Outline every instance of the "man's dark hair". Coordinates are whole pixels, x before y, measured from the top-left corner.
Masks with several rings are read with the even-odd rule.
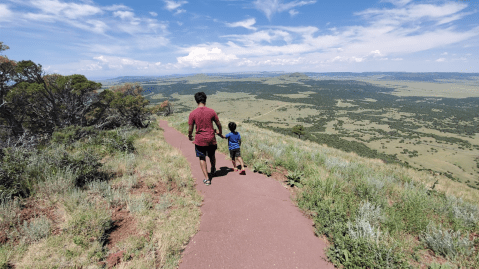
[[[205,93],[203,92],[197,92],[194,96],[197,103],[197,104],[201,103],[205,104],[206,102],[207,97]]]
[[[236,128],[236,124],[234,122],[230,122],[228,125],[228,127],[231,132],[235,132]]]

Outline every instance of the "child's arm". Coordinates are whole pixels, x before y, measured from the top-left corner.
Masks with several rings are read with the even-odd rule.
[[[238,141],[240,148],[241,146],[241,139],[239,139]]]
[[[226,139],[226,137],[224,135],[220,134],[218,130],[215,129],[215,133],[219,136],[224,139]]]

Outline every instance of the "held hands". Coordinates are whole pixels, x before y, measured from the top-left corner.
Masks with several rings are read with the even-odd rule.
[[[220,133],[218,133],[220,132],[216,129],[214,129],[215,134],[216,134],[222,138],[226,138]]]

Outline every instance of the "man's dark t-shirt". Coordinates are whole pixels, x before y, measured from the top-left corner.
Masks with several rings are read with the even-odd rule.
[[[213,109],[206,107],[198,107],[190,113],[189,118],[188,124],[190,125],[195,124],[196,128],[196,132],[195,139],[194,143],[198,146],[202,146],[217,145],[216,141],[215,134],[213,126],[213,121],[217,122],[219,119],[216,113]]]

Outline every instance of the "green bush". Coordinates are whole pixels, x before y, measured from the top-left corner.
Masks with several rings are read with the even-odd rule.
[[[91,126],[89,127],[71,126],[55,131],[52,135],[52,143],[56,143],[64,145],[69,145],[70,148],[79,147],[97,147],[101,149],[100,151],[103,155],[105,153],[124,152],[133,152],[134,150],[133,142],[137,136],[131,135],[130,128],[120,128],[113,130],[98,130]],[[78,141],[84,142],[79,144],[74,143]]]
[[[303,187],[303,184],[301,183],[303,176],[304,178],[304,173],[300,171],[296,170],[293,172],[289,171],[286,177],[288,178],[287,184],[293,187],[295,186],[299,187]]]
[[[29,158],[33,155],[32,151],[22,148],[8,148],[4,150],[4,155],[1,163],[0,164],[0,197],[4,198],[6,197],[21,196],[26,197],[31,193],[32,189],[32,180],[25,173]]]
[[[257,160],[257,161],[253,163],[253,171],[256,172],[262,173],[268,176],[271,176],[272,172],[270,167],[267,162],[261,160]]]
[[[91,238],[103,243],[106,239],[106,231],[110,228],[112,223],[110,210],[106,208],[97,207],[93,204],[84,201],[80,201],[77,199],[85,199],[82,194],[75,195],[73,192],[72,200],[67,208],[71,217],[67,223],[67,231],[72,235],[77,237],[77,242],[89,242]],[[76,207],[72,207],[75,203]]]
[[[334,244],[329,248],[327,253],[332,262],[337,266],[343,265],[346,268],[376,268],[380,269],[385,268],[408,268],[408,265],[404,259],[393,247],[389,247],[383,244],[376,244],[364,238],[352,239],[348,235],[344,236],[337,236],[334,241]]]

